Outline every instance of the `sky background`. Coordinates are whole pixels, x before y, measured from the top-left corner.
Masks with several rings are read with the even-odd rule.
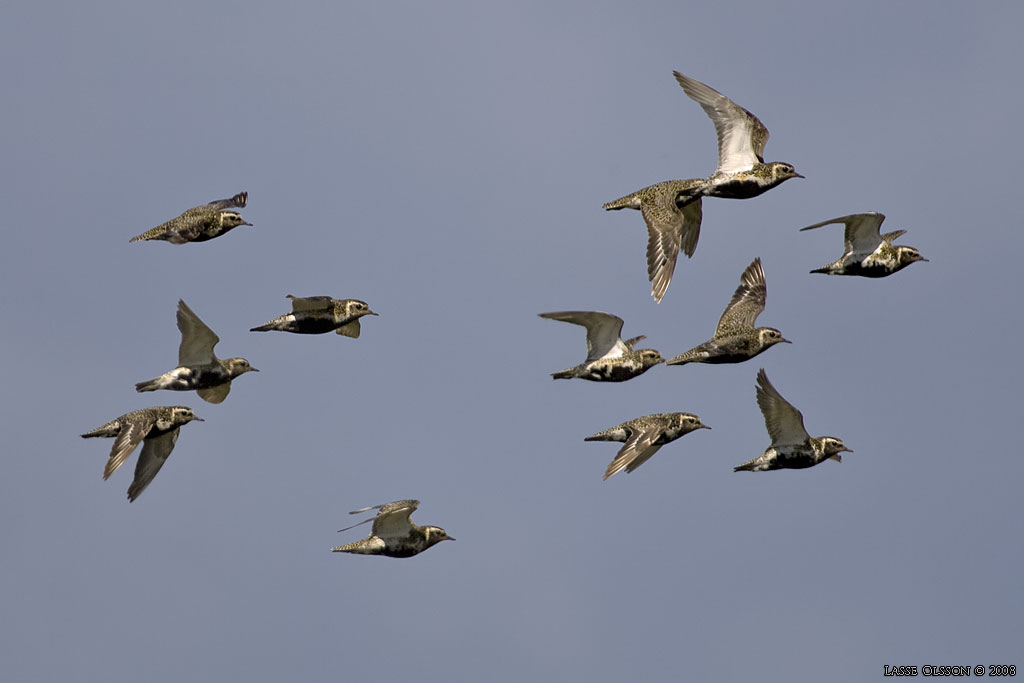
[[[0,80],[4,93],[0,180],[5,242],[0,253],[6,474],[0,482],[0,673],[6,681],[679,681],[859,681],[881,679],[884,665],[1024,665],[1021,520],[1020,385],[1021,124],[1022,5],[1012,4],[854,3],[525,2],[509,3],[6,3],[0,13]],[[804,175],[750,201],[707,199],[696,256],[681,260],[662,304],[654,305],[646,276],[644,223],[638,211],[603,212],[600,204],[658,181],[709,175],[717,162],[713,124],[671,77],[674,68],[707,83],[757,114],[772,133],[765,159],[791,162]],[[584,359],[584,330],[535,315],[566,309],[610,311],[669,358],[709,338],[746,265],[762,257],[769,296],[760,320],[794,341],[741,365],[658,367],[624,385],[552,380],[549,375]],[[135,456],[105,483],[100,477],[112,442],[77,436],[131,409],[183,403],[207,421],[184,426],[170,461],[136,503],[126,502]],[[193,393],[136,394],[132,385],[173,368],[177,357],[176,301],[182,297],[221,338],[218,356],[246,356],[261,372],[240,377],[223,405],[207,405]],[[758,367],[803,414],[810,434],[840,436],[856,453],[805,471],[732,473],[770,444],[753,392]],[[841,227],[798,233],[800,226],[859,211],[878,211],[929,259],[882,281],[808,274],[842,253]],[[330,553],[330,547],[362,537],[347,511],[403,498],[421,499],[415,522],[440,525],[457,538],[408,561]],[[619,446],[582,438],[633,417],[668,411],[696,412],[710,427],[667,446],[639,470],[601,481]],[[361,339],[247,332],[290,308],[285,294],[363,298],[381,317],[365,319]],[[205,244],[129,243],[127,239],[196,205],[248,190],[247,226]]]

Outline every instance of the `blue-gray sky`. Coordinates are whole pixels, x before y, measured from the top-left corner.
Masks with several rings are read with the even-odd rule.
[[[0,170],[6,241],[0,254],[6,470],[0,486],[1,668],[7,681],[557,680],[860,681],[881,678],[883,665],[1022,664],[1021,456],[1014,435],[1021,409],[1020,205],[1021,9],[1017,4],[856,3],[832,3],[480,3],[10,3],[0,10],[0,77],[5,95]],[[702,238],[693,260],[682,259],[662,305],[651,301],[645,263],[646,232],[639,212],[603,213],[601,203],[657,181],[710,174],[717,158],[713,125],[672,79],[673,68],[706,82],[756,113],[773,133],[765,157],[793,163],[804,176],[751,201],[705,200]],[[659,367],[623,385],[552,381],[548,374],[583,359],[583,330],[535,317],[542,310],[609,310],[669,357],[708,338],[748,262],[763,258],[769,301],[761,320],[794,341],[743,365]],[[100,476],[111,442],[81,440],[77,435],[131,409],[166,404],[189,404],[207,421],[186,426],[167,465],[135,504],[125,500],[135,458],[105,483]],[[221,336],[220,356],[243,355],[263,372],[239,378],[225,404],[209,406],[190,393],[135,394],[133,384],[173,368],[178,342],[173,310],[181,297]],[[734,475],[732,467],[757,455],[770,443],[753,395],[758,366],[803,413],[810,433],[840,436],[856,453],[806,471]],[[799,226],[858,211],[879,211],[931,260],[880,281],[808,275],[841,253],[840,227],[799,234]],[[346,511],[409,496],[423,500],[414,520],[444,526],[457,539],[410,560],[330,554],[330,546],[360,537]],[[696,413],[711,427],[667,446],[635,473],[600,479],[617,446],[582,438],[631,417],[676,409]],[[287,294],[364,298],[376,311],[357,340],[246,331],[288,309]],[[195,204],[248,190],[247,227],[200,245],[128,244],[128,239]]]

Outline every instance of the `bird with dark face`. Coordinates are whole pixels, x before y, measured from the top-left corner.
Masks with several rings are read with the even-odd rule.
[[[913,247],[891,244],[907,231],[901,230],[880,234],[880,228],[885,219],[885,215],[877,212],[867,212],[840,217],[805,227],[801,231],[810,230],[833,224],[844,224],[844,253],[838,260],[809,272],[833,275],[845,275],[878,278],[889,276],[917,261],[928,261]]]
[[[763,151],[769,136],[768,130],[756,116],[709,86],[676,71],[673,75],[686,94],[700,104],[715,126],[718,139],[718,164],[715,172],[707,178],[695,178],[659,182],[604,204],[605,210],[640,209],[648,229],[647,263],[652,295],[657,303],[661,301],[671,281],[680,249],[689,257],[693,257],[699,237],[703,215],[702,200],[703,196],[740,199],[755,197],[791,178],[803,178],[789,162],[764,162]]]
[[[811,437],[805,429],[801,412],[783,398],[769,381],[762,368],[757,375],[756,397],[772,442],[763,454],[754,459],[735,467],[733,471],[768,471],[782,469],[799,469],[808,468],[830,459],[841,462],[840,452],[853,452],[839,439],[831,436]]]
[[[642,335],[625,341],[621,340],[622,319],[609,313],[586,311],[564,311],[539,314],[539,317],[567,322],[585,327],[587,331],[587,357],[584,363],[552,374],[553,379],[565,379],[578,378],[593,381],[622,382],[633,378],[664,361],[659,352],[652,349],[634,349],[635,344],[644,339]]]
[[[180,391],[196,390],[201,399],[211,403],[221,403],[231,390],[231,380],[246,372],[257,371],[245,358],[218,359],[214,353],[214,348],[220,339],[182,300],[178,300],[177,325],[181,334],[179,349],[178,367],[154,379],[136,384],[136,391],[142,392],[166,389]]]
[[[237,212],[228,209],[245,207],[247,202],[247,192],[242,192],[228,199],[218,200],[192,208],[175,218],[130,239],[130,242],[160,240],[178,244],[207,241],[220,236],[241,225],[252,226]]]
[[[372,521],[372,532],[364,539],[332,548],[332,552],[378,555],[401,558],[412,557],[445,540],[456,540],[446,534],[445,529],[435,526],[420,526],[411,521],[411,515],[418,507],[420,501],[411,499],[362,508],[349,514],[360,514],[374,509],[378,510],[376,516],[340,530],[342,532]]]
[[[692,362],[719,364],[742,362],[758,355],[777,343],[790,343],[777,329],[768,327],[754,327],[756,319],[766,306],[766,287],[764,273],[760,258],[756,258],[745,270],[741,276],[741,282],[721,317],[714,335],[711,339],[667,361],[665,365],[680,365]]]
[[[292,312],[280,316],[260,326],[253,328],[249,331],[281,331],[299,334],[321,334],[334,331],[339,335],[355,338],[359,338],[361,331],[360,318],[366,315],[379,315],[370,309],[366,302],[355,299],[334,299],[328,296],[297,297],[293,295],[286,295],[292,302]]]
[[[687,95],[701,105],[714,124],[718,139],[718,167],[699,190],[700,195],[738,199],[743,199],[755,197],[791,178],[803,178],[790,163],[782,162],[764,162],[763,153],[770,134],[767,129],[755,115],[704,83],[674,70],[674,76]]]

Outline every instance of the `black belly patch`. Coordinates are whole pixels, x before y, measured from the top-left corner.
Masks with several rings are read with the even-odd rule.
[[[722,184],[716,185],[709,194],[716,197],[725,198],[743,199],[755,197],[767,191],[771,186],[761,184],[754,180],[735,180]]]

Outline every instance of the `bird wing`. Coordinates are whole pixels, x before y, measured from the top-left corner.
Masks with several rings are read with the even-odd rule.
[[[131,417],[126,417],[121,420],[120,430],[115,440],[105,467],[103,478],[107,479],[116,471],[138,446],[153,425],[154,418],[145,416],[136,415]]]
[[[623,320],[617,316],[602,312],[580,311],[565,311],[538,314],[540,317],[572,323],[586,327],[587,331],[587,347],[588,351],[586,362],[604,358],[620,357],[628,350],[621,338],[621,331],[623,324]]]
[[[389,515],[407,509],[408,511],[405,515],[405,519],[408,524],[411,513],[419,506],[419,500],[408,499],[385,504],[370,506],[352,511],[348,514],[359,514],[367,512],[371,510],[378,510],[377,516],[368,518],[348,527],[339,530],[340,533],[372,521],[374,522],[372,534],[377,535],[378,527],[377,525],[382,515]]]
[[[882,241],[891,244],[897,239],[901,236],[906,233],[906,230],[897,230],[887,233],[885,233],[880,236]]]
[[[769,137],[769,132],[763,124],[755,115],[712,88],[701,82],[674,71],[676,79],[689,97],[699,103],[714,124],[717,133],[719,157],[717,172],[730,173],[751,169],[755,163],[763,162],[763,149]]]
[[[149,484],[163,466],[174,447],[179,434],[180,428],[176,428],[158,437],[146,440],[136,466],[134,480],[128,491],[129,501],[134,501]]]
[[[298,297],[291,294],[286,297],[292,300],[292,311],[295,312],[310,310],[333,310],[334,300],[328,296]]]
[[[219,338],[187,305],[183,300],[179,300],[177,312],[177,326],[181,333],[178,361],[179,366],[189,366],[210,364],[217,360],[214,354],[214,347],[219,342]]]
[[[404,538],[412,531],[411,515],[418,507],[419,501],[413,500],[404,500],[379,506],[379,511],[374,519],[372,533],[376,536],[386,539],[391,538]]]
[[[201,389],[197,389],[197,393],[203,400],[213,404],[218,404],[224,401],[230,392],[231,384],[230,380],[216,386]]]
[[[702,202],[700,197],[687,204],[681,209],[676,205],[676,193],[657,194],[654,201],[642,203],[641,212],[648,228],[649,237],[647,251],[648,275],[652,285],[651,293],[657,303],[661,301],[671,281],[680,248],[689,258],[693,255],[699,238],[702,216]]]
[[[832,224],[841,224],[845,225],[844,240],[844,256],[855,253],[870,254],[881,244],[880,227],[885,219],[884,214],[873,212],[865,213],[853,214],[829,220],[802,228],[801,231],[814,229]]]
[[[352,338],[359,338],[361,331],[360,321],[356,319],[336,329],[336,334],[346,336]]]
[[[757,388],[756,395],[758,404],[763,414],[767,430],[772,440],[772,446],[801,444],[810,438],[804,426],[802,413],[784,399],[769,381],[764,370],[762,368],[757,375]]]
[[[640,335],[624,341],[623,343],[627,348],[629,350],[633,350],[636,344],[641,341],[646,339],[646,335]]]
[[[756,319],[764,309],[766,304],[766,286],[764,274],[759,256],[745,269],[741,276],[741,281],[720,319],[716,331],[716,336],[723,335],[731,330],[740,329],[753,329]]]
[[[661,434],[661,430],[653,426],[642,429],[631,429],[628,437],[624,445],[619,451],[616,457],[609,465],[604,475],[605,480],[624,468],[630,473],[648,460],[660,449],[661,445],[655,443]]]
[[[218,210],[230,208],[241,208],[246,206],[247,200],[247,192],[242,192],[230,198],[212,201],[205,206]]]

